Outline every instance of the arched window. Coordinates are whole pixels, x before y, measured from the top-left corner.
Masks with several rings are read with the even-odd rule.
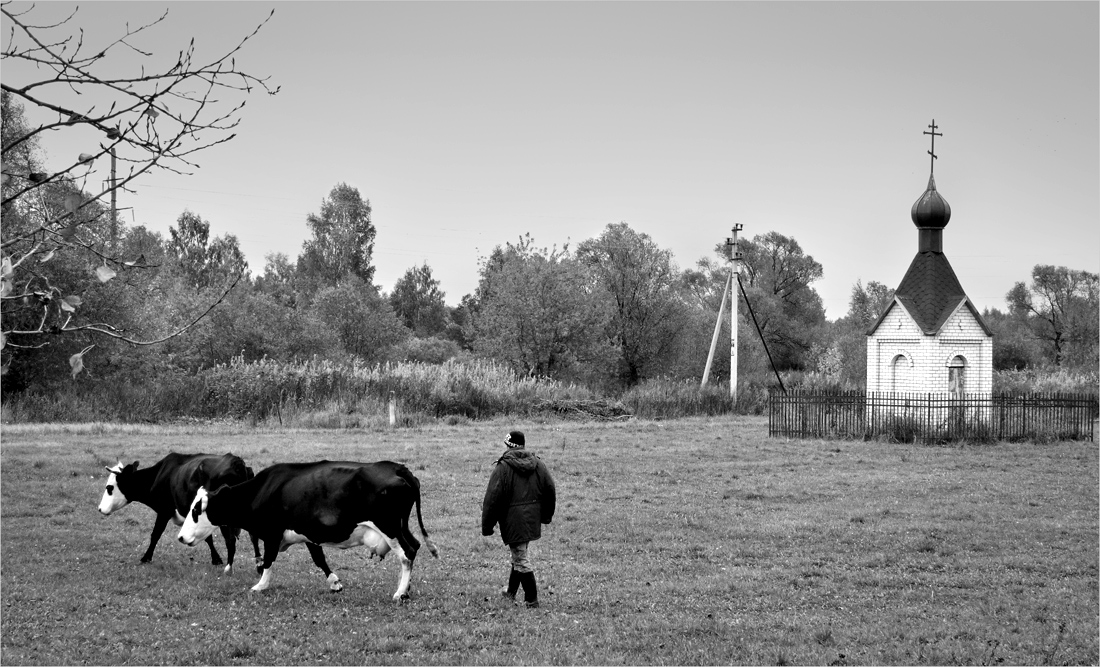
[[[948,391],[951,396],[955,398],[963,398],[966,390],[966,358],[960,355],[955,355],[948,363]]]
[[[893,359],[891,363],[891,377],[890,392],[897,392],[905,391],[908,387],[907,383],[908,373],[911,363],[907,356],[903,354],[897,354]]]

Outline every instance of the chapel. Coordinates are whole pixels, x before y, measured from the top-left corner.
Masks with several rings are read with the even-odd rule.
[[[867,392],[943,394],[958,398],[992,395],[993,335],[958,280],[943,250],[943,232],[951,217],[951,208],[937,189],[934,177],[934,144],[938,126],[933,122],[931,128],[932,141],[930,178],[926,189],[911,208],[911,218],[918,231],[918,250],[895,292],[894,298],[867,333]]]

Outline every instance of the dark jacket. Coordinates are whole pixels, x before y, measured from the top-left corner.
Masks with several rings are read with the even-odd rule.
[[[539,539],[541,535],[541,524],[550,524],[556,508],[556,491],[553,479],[546,465],[534,454],[522,449],[507,450],[494,465],[483,502],[482,521],[482,535],[492,535],[494,525],[499,523],[502,541],[506,544],[515,544]]]

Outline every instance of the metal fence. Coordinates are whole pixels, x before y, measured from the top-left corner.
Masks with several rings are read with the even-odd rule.
[[[899,441],[943,442],[961,440],[1045,441],[1068,439],[1075,440],[1094,440],[1094,429],[1100,407],[1097,394],[1042,393],[1019,396],[995,395],[957,397],[939,393],[830,392],[772,389],[769,396],[769,436],[808,438],[882,438]]]

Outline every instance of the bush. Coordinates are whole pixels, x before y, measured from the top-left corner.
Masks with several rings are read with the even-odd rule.
[[[1040,393],[1076,393],[1097,394],[1100,379],[1096,370],[1075,372],[1062,369],[1048,370],[1029,369],[993,371],[992,391],[994,395],[1002,394],[1021,395]]]

